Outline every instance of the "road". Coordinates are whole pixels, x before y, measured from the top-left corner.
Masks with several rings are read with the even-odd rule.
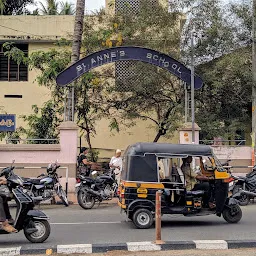
[[[66,208],[60,205],[58,206],[43,206],[41,207],[50,217],[52,231],[50,236],[45,245],[79,244],[92,243],[115,243],[126,242],[151,241],[155,241],[155,232],[154,228],[147,230],[139,230],[135,228],[132,222],[126,222],[124,214],[120,216],[120,210],[118,206],[114,205],[102,205],[98,208],[90,210],[84,210],[77,205]],[[243,212],[243,217],[240,223],[236,224],[227,224],[223,218],[217,217],[213,215],[201,217],[164,216],[162,222],[162,239],[166,241],[203,240],[239,240],[256,240],[256,205],[250,205],[242,208]],[[16,234],[0,236],[0,248],[7,247],[28,245],[32,247],[36,247],[36,245],[28,243],[22,232]]]

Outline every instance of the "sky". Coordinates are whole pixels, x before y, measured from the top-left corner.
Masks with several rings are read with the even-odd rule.
[[[105,7],[105,0],[85,0],[86,7],[86,11],[93,11],[98,10],[102,7]],[[41,2],[45,4],[46,1],[44,0],[40,0],[38,1],[34,1],[36,2],[38,7],[39,7],[38,3]],[[76,4],[76,0],[65,0],[64,3],[65,1]],[[30,9],[36,9],[36,7],[35,6],[31,6]]]

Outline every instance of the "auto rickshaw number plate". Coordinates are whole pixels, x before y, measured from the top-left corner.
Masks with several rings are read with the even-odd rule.
[[[138,188],[137,191],[137,193],[143,194],[147,194],[148,190],[145,188]]]

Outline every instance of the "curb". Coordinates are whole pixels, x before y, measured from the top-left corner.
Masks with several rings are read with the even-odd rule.
[[[50,246],[45,244],[37,245],[37,247],[25,246],[20,247],[4,248],[0,248],[0,256],[4,256],[23,255],[29,255],[43,254],[50,255],[53,253],[63,254],[84,253],[105,253],[109,251],[130,251],[134,252],[139,251],[156,251],[179,250],[189,250],[193,249],[204,250],[222,250],[231,249],[252,248],[256,248],[256,240],[196,240],[192,241],[167,241],[162,244],[156,244],[153,242],[132,242],[112,244],[83,244],[61,245],[54,245]]]

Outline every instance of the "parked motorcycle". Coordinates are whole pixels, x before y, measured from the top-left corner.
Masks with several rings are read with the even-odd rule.
[[[78,179],[77,180],[78,183],[75,185],[77,196],[77,200],[80,206],[85,209],[90,209],[94,206],[96,202],[101,202],[104,200],[111,200],[114,196],[117,191],[117,184],[115,180],[115,176],[114,172],[109,172],[106,174],[99,175],[95,178],[92,178],[85,176],[82,174],[80,174]],[[93,170],[92,175],[94,175],[98,172]]]
[[[241,198],[239,200],[239,204],[242,206],[248,205],[248,204],[252,198],[253,200],[256,196],[256,165],[255,165],[250,173],[249,173],[245,176],[236,176],[232,175],[234,181],[233,186],[229,189],[231,190],[233,195],[240,191],[243,191]]]
[[[39,175],[36,179],[27,178],[23,178],[24,182],[24,187],[29,195],[36,198],[39,201],[43,201],[51,199],[57,194],[65,206],[69,206],[69,202],[68,201],[67,196],[61,185],[59,181],[59,177],[57,173],[57,169],[61,166],[56,163],[54,164],[49,164],[47,168],[47,174],[48,175],[44,174]]]
[[[24,193],[23,188],[22,190],[23,181],[20,177],[13,172],[15,167],[11,166],[12,167],[4,168],[0,173],[0,177],[3,176],[7,179],[7,186],[11,193],[11,197],[15,199],[17,205],[17,209],[16,218],[13,226],[18,232],[23,229],[25,237],[32,243],[41,243],[45,241],[49,237],[50,233],[50,225],[48,221],[49,218],[41,211],[33,209],[35,205],[32,198],[28,194]],[[0,235],[5,234],[10,234],[4,230],[0,229]]]

